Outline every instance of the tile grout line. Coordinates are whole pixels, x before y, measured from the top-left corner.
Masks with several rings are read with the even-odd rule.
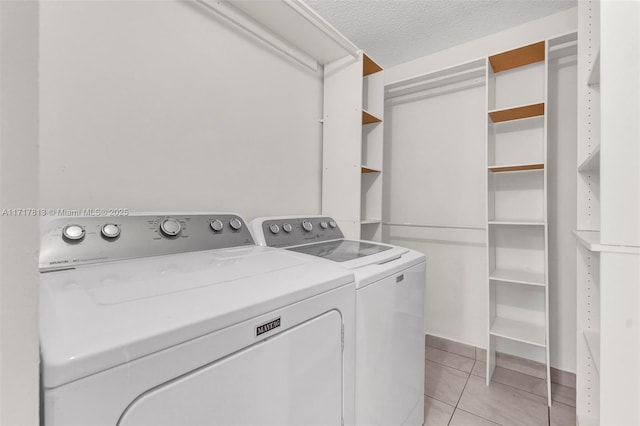
[[[441,366],[447,367],[455,370],[460,371],[467,374],[471,374],[472,369],[473,371],[473,366],[475,366],[475,361],[474,359],[474,363],[470,371],[466,371],[443,363],[426,358],[425,357],[425,361],[427,361],[432,362]],[[471,358],[466,358],[469,359]]]
[[[449,426],[454,415],[455,415],[455,411],[458,409],[458,405],[463,395],[469,380],[471,376],[471,372],[469,372],[465,382],[465,384],[463,388],[457,401],[451,416],[448,423],[447,422],[447,426]],[[472,371],[475,366],[476,360],[474,360],[474,363],[471,370]]]

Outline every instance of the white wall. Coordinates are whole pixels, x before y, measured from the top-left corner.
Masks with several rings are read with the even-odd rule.
[[[135,1],[41,2],[40,65],[41,206],[46,207],[122,207],[140,211],[184,210],[237,211],[249,219],[259,215],[320,213],[321,153],[322,73],[308,70],[223,21],[197,3],[177,0]]]
[[[0,218],[0,425],[38,425],[38,381],[39,365],[38,326],[37,257],[39,242],[37,216],[12,216],[11,209],[37,207],[38,198],[38,93],[37,89],[38,31],[38,6],[36,2],[14,1],[1,1],[0,9],[0,210],[8,209]]]
[[[486,109],[483,87],[476,87],[387,108],[385,115],[385,208],[383,221],[395,223],[409,222],[416,224],[485,227],[485,131]],[[567,371],[575,372],[575,246],[570,233],[575,227],[575,173],[576,119],[575,62],[560,65],[551,62],[549,87],[561,87],[560,91],[550,97],[549,104],[550,123],[563,123],[559,127],[550,126],[549,151],[549,168],[550,278],[550,334],[551,366]],[[415,228],[385,226],[383,235],[386,241],[419,249],[427,255],[426,329],[428,333],[480,347],[487,347],[487,302],[485,233],[481,230]],[[385,84],[477,59],[574,30],[577,26],[576,8],[538,20],[385,70]],[[499,350],[542,360],[540,351],[526,352],[528,347],[502,346]]]

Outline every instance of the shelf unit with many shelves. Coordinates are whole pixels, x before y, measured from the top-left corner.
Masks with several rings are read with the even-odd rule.
[[[333,217],[337,220],[346,236],[353,239],[381,240],[382,214],[382,204],[384,85],[382,68],[363,52],[356,60],[347,59],[325,66],[325,83],[324,96],[325,100],[323,150],[323,180],[322,213]]]
[[[491,56],[487,59],[487,232],[489,305],[489,323],[487,367],[487,386],[491,383],[496,361],[496,352],[500,345],[525,345],[529,353],[538,353],[546,361],[547,393],[549,406],[551,401],[549,353],[547,185],[546,157],[547,153],[547,118],[545,112],[547,93],[547,62],[548,42],[543,41]]]

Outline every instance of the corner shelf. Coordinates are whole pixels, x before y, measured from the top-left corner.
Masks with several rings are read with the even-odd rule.
[[[585,173],[594,172],[599,173],[600,169],[600,145],[598,145],[584,161],[579,165],[578,170],[579,173]]]
[[[545,326],[533,324],[527,322],[514,320],[500,317],[496,317],[490,329],[490,335],[504,338],[541,347],[546,347],[546,336]]]
[[[523,66],[538,62],[541,62],[545,60],[545,41],[535,43],[488,57],[494,72],[496,73]]]
[[[592,331],[588,330],[583,330],[583,336],[586,342],[587,347],[593,361],[595,368],[598,373],[600,372],[600,336],[599,332]]]
[[[533,164],[510,165],[498,166],[488,166],[488,170],[495,173],[498,172],[508,172],[525,171],[540,170],[544,169],[544,163],[537,163]]]
[[[368,56],[365,54],[363,54],[363,76],[365,76],[376,73],[383,70],[379,65]]]
[[[361,168],[361,173],[380,173],[381,171],[381,170],[373,168],[372,168],[362,165]]]
[[[362,123],[363,125],[377,123],[382,121],[380,118],[376,117],[367,111],[363,109],[362,114]]]
[[[547,287],[544,273],[538,273],[526,271],[501,269],[494,269],[489,276],[490,280],[537,286]]]
[[[491,119],[494,123],[524,119],[544,115],[544,103],[533,104],[520,106],[504,109],[493,110],[488,112]]]

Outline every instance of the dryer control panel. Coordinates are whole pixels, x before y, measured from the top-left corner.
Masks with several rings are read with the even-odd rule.
[[[262,222],[262,231],[267,246],[274,247],[286,247],[303,244],[325,241],[340,239],[345,237],[332,217],[288,217],[286,218],[276,218],[268,219]]]
[[[42,224],[39,265],[41,271],[73,268],[80,265],[207,250],[253,245],[254,241],[246,224],[240,216],[232,213],[216,214],[196,214],[140,215],[113,217],[65,217]]]

